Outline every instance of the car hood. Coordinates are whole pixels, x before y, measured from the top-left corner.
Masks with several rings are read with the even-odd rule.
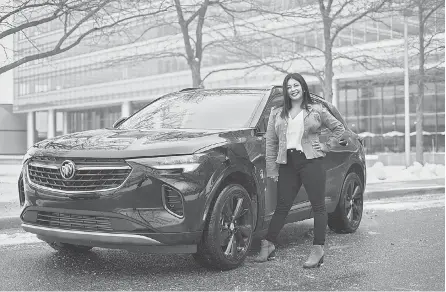
[[[192,130],[186,129],[132,130],[101,129],[70,134],[50,139],[45,140],[36,144],[30,151],[30,155],[43,155],[65,157],[85,157],[108,158],[121,158],[144,157],[174,155],[191,154],[205,147],[245,140],[247,135],[252,135],[252,129],[224,130]]]

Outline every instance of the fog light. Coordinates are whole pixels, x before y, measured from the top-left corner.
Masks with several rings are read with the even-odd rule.
[[[176,217],[181,218],[185,217],[184,216],[184,200],[182,194],[172,188],[167,186],[163,186],[162,189],[162,198],[164,207],[168,212]]]

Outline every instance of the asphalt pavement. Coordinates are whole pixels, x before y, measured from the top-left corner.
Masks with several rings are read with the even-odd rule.
[[[337,234],[330,231],[327,235],[325,262],[320,269],[304,270],[302,265],[311,249],[313,220],[286,225],[279,237],[279,247],[276,260],[260,264],[253,261],[258,251],[258,242],[254,243],[253,248],[244,265],[234,270],[225,272],[206,270],[195,263],[189,255],[154,255],[96,248],[83,256],[70,256],[59,254],[43,243],[8,244],[10,238],[14,239],[24,235],[18,229],[0,230],[4,240],[0,242],[0,290],[169,290],[356,290],[405,291],[416,290],[445,291],[445,214],[444,193],[408,196],[366,201],[364,205],[364,215],[359,229],[353,234]]]

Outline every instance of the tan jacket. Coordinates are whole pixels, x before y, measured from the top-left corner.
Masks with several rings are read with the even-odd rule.
[[[325,156],[326,154],[322,151],[314,149],[312,145],[313,141],[319,141],[319,137],[321,132],[321,128],[324,126],[331,130],[332,134],[328,138],[326,144],[328,149],[331,149],[332,143],[339,141],[345,131],[343,124],[339,121],[320,103],[309,104],[309,111],[304,109],[304,132],[301,141],[304,153],[307,159],[311,159]],[[271,111],[266,134],[266,167],[267,177],[273,177],[278,176],[278,164],[287,164],[287,144],[286,137],[288,122],[288,118],[284,119],[280,116],[283,108],[274,108]]]

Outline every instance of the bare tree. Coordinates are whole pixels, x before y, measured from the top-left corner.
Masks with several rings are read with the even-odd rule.
[[[229,11],[236,11],[238,17],[253,12],[256,0],[173,0],[174,13],[169,13],[161,14],[156,17],[153,25],[162,26],[168,26],[179,32],[179,35],[173,35],[168,39],[161,40],[154,51],[147,52],[143,55],[133,56],[129,56],[111,61],[118,63],[126,62],[131,63],[135,63],[148,60],[170,58],[179,58],[186,61],[187,66],[191,73],[192,87],[203,87],[206,79],[213,74],[230,70],[243,70],[238,66],[221,69],[207,70],[204,78],[202,75],[202,70],[204,62],[208,58],[218,58],[220,63],[225,59],[224,52],[220,54],[216,50],[220,49],[227,45],[232,36],[231,31],[231,25],[235,18]],[[109,61],[106,65],[110,65]]]
[[[252,38],[239,36],[233,46],[252,59],[257,59],[257,66],[262,65],[267,66],[284,73],[288,73],[293,60],[305,61],[311,70],[302,73],[317,77],[323,89],[325,99],[331,102],[333,93],[332,87],[333,79],[333,61],[344,58],[350,58],[350,56],[340,54],[334,55],[333,51],[336,41],[342,32],[357,22],[381,10],[390,0],[359,1],[349,0],[319,0],[315,3],[289,9],[282,7],[271,7],[271,3],[258,6],[257,11],[259,15],[263,16],[267,19],[263,25],[248,20],[237,24],[239,30],[242,27],[249,30]],[[266,58],[247,47],[247,43],[253,46],[260,45],[265,37],[279,43],[283,54],[271,53]],[[296,31],[315,35],[322,30],[323,34],[321,39],[315,42],[307,43],[295,36]],[[268,23],[287,23],[277,31],[271,28]],[[286,34],[282,32],[291,27],[295,28],[294,34]],[[303,48],[310,49],[312,53],[304,53]],[[290,47],[289,51],[284,51],[284,47]],[[360,58],[365,56],[357,56]]]
[[[244,15],[255,10],[254,7],[255,0],[212,0],[193,1],[193,4],[181,4],[180,0],[174,0],[177,16],[178,25],[180,26],[184,44],[185,54],[179,54],[185,58],[191,71],[193,87],[202,87],[204,80],[212,74],[227,70],[239,70],[243,68],[222,69],[211,71],[203,78],[201,72],[203,56],[204,51],[221,47],[227,44],[226,38],[228,34],[221,33],[220,28],[224,31],[230,30],[230,25],[227,24],[234,20],[234,18],[230,11],[236,11],[240,15]],[[215,29],[218,25],[219,29]]]
[[[130,0],[126,1],[114,0],[8,0],[8,2],[0,7],[0,41],[15,34],[18,38],[26,40],[31,44],[32,50],[25,52],[14,52],[14,58],[11,57],[11,49],[2,46],[5,54],[8,58],[6,64],[2,64],[0,68],[0,74],[31,61],[42,59],[63,53],[76,46],[87,38],[105,34],[136,20],[154,17],[155,15],[168,12],[174,6],[168,1],[163,0],[159,1]],[[58,27],[57,41],[50,47],[43,47],[33,38],[34,34],[52,31],[51,27]]]
[[[438,65],[444,64],[444,50],[445,46],[444,41],[444,19],[445,0],[412,0],[406,10],[413,10],[417,18],[419,32],[418,39],[415,43],[418,51],[418,71],[416,75],[416,79],[418,87],[418,95],[416,99],[416,160],[420,163],[424,163],[423,154],[423,104],[425,93],[425,86],[427,75],[430,71],[437,69]],[[436,59],[433,66],[426,67],[427,61],[431,61],[433,55]]]

